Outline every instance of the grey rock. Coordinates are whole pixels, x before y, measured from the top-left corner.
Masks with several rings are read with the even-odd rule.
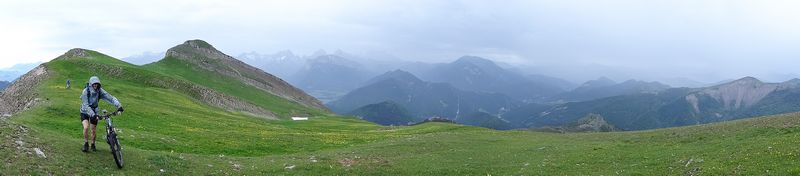
[[[38,148],[34,148],[35,153],[40,157],[45,158],[47,158],[45,154],[42,150]]]

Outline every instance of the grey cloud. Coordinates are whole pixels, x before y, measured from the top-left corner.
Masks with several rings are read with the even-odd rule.
[[[621,79],[661,80],[683,78],[706,82],[745,76],[752,76],[777,81],[796,75],[799,64],[793,61],[800,56],[795,47],[800,45],[800,11],[800,2],[788,1],[657,0],[653,1],[621,0],[604,1],[572,0],[546,1],[344,1],[303,1],[283,2],[235,1],[116,1],[112,2],[100,1],[64,2],[38,1],[17,2],[0,8],[1,17],[48,23],[58,27],[52,36],[41,42],[54,43],[49,52],[58,53],[73,47],[96,49],[121,58],[147,51],[160,52],[187,39],[205,39],[231,55],[252,51],[267,53],[289,49],[305,55],[322,48],[331,51],[339,49],[354,53],[377,51],[389,53],[403,59],[436,62],[451,61],[463,55],[481,56],[521,66],[525,71],[567,78],[576,82],[603,76]]]

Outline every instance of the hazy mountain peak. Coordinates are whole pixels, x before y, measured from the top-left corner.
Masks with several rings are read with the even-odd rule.
[[[296,59],[299,57],[290,50],[283,50],[277,52],[273,54],[261,54],[257,52],[253,51],[240,54],[237,58],[244,60],[271,60],[269,61],[276,60],[274,61],[289,60]]]
[[[11,82],[36,67],[43,63],[41,62],[34,62],[36,63],[17,64],[9,68],[1,69],[0,70],[0,80],[3,80]]]
[[[461,57],[452,63],[458,64],[460,63],[461,64],[468,63],[478,65],[496,65],[493,61],[483,58],[475,56],[471,56],[467,55]]]
[[[670,87],[670,86],[657,81],[649,81],[651,82],[641,80],[629,79],[619,84],[628,85],[650,85],[662,87]]]
[[[403,70],[397,69],[396,70],[390,71],[385,73],[385,75],[401,76],[408,77],[415,77],[414,75],[409,72]]]
[[[332,54],[337,55],[341,55],[339,56],[344,55],[349,55],[349,53],[347,53],[340,49],[338,49]]]
[[[754,77],[748,76],[746,77],[744,77],[737,80],[735,82],[745,81],[750,82],[756,82],[760,83],[762,82],[758,79]]]
[[[785,81],[781,83],[779,83],[779,89],[784,89],[800,87],[800,79],[796,78],[793,78],[793,79]]]
[[[607,82],[614,82],[615,84],[615,81],[611,79],[604,76],[602,76],[592,81]]]
[[[683,87],[696,88],[709,86],[709,83],[699,81],[684,77],[671,77],[673,78],[668,78],[662,79],[659,81],[670,86],[675,87]]]
[[[640,83],[647,83],[644,81],[642,81],[634,79],[631,79],[627,80],[619,84],[625,84]]]
[[[341,56],[337,55],[327,54],[329,55],[322,55],[310,60],[309,61],[310,64],[330,64],[343,66],[352,67],[361,67],[361,64],[357,62]]]
[[[523,100],[529,101],[563,91],[557,86],[540,82],[535,82],[519,73],[507,70],[500,67],[492,61],[482,58],[474,56],[463,56],[455,61],[444,64],[439,64],[428,71],[421,74],[422,80],[433,82],[439,82],[448,83],[459,89],[474,91],[501,93]]]
[[[310,56],[308,57],[312,58],[316,58],[320,56],[328,55],[328,54],[324,49],[320,49],[316,51]]]
[[[490,77],[502,75],[507,74],[515,74],[517,73],[512,73],[500,67],[494,62],[490,60],[483,58],[475,56],[464,56],[447,65],[454,69],[461,70],[461,74],[466,74],[470,76],[481,77]],[[515,75],[520,77],[518,79],[523,79],[521,75]]]
[[[290,50],[284,50],[280,51],[276,53],[275,54],[275,55],[286,56],[297,56]]]
[[[403,70],[398,69],[396,70],[390,71],[375,77],[366,82],[365,85],[369,85],[378,82],[386,80],[392,79],[406,83],[422,83],[424,82],[411,73]]]
[[[345,59],[342,57],[337,55],[327,54],[326,55],[322,55],[315,58],[313,59],[316,60],[330,60]]]
[[[733,81],[725,84],[720,85],[718,86],[722,86],[741,85],[754,85],[752,86],[759,85],[763,84],[765,83],[761,81],[756,78],[748,76]]]
[[[601,77],[599,78],[594,80],[590,80],[584,83],[580,86],[579,85],[578,89],[582,88],[597,87],[601,87],[610,86],[618,83],[606,77]]]
[[[795,78],[788,80],[781,83],[780,84],[780,88],[778,89],[782,89],[795,88],[800,87],[800,79]]]
[[[166,52],[159,52],[157,53],[149,51],[148,51],[133,55],[132,55],[121,59],[123,60],[130,63],[138,65],[142,65],[150,63],[155,62],[165,57]]]

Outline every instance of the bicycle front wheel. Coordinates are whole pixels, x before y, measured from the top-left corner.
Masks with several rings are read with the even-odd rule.
[[[111,145],[111,151],[113,155],[115,162],[118,167],[119,168],[123,168],[124,164],[124,163],[121,146],[119,142],[116,137],[116,135],[112,135],[111,138],[110,147]]]

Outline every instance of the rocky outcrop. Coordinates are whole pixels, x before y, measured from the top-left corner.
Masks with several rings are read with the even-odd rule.
[[[57,60],[60,59],[79,58],[85,58],[89,56],[87,50],[80,48],[74,48],[67,51],[67,52],[60,56],[56,58]]]
[[[202,69],[221,74],[241,81],[269,93],[300,104],[309,107],[326,110],[328,110],[320,101],[277,77],[245,63],[223,53],[219,51],[209,44],[201,40],[189,40],[182,44],[169,49],[166,54],[167,58],[179,59],[193,64]]]
[[[10,115],[30,108],[42,100],[37,96],[39,95],[36,89],[49,75],[49,72],[45,64],[42,64],[23,75],[12,84],[5,89],[0,95],[0,112],[4,115]]]
[[[565,132],[603,132],[620,131],[612,125],[607,122],[601,115],[595,114],[589,114],[575,122],[567,124],[562,127]]]

